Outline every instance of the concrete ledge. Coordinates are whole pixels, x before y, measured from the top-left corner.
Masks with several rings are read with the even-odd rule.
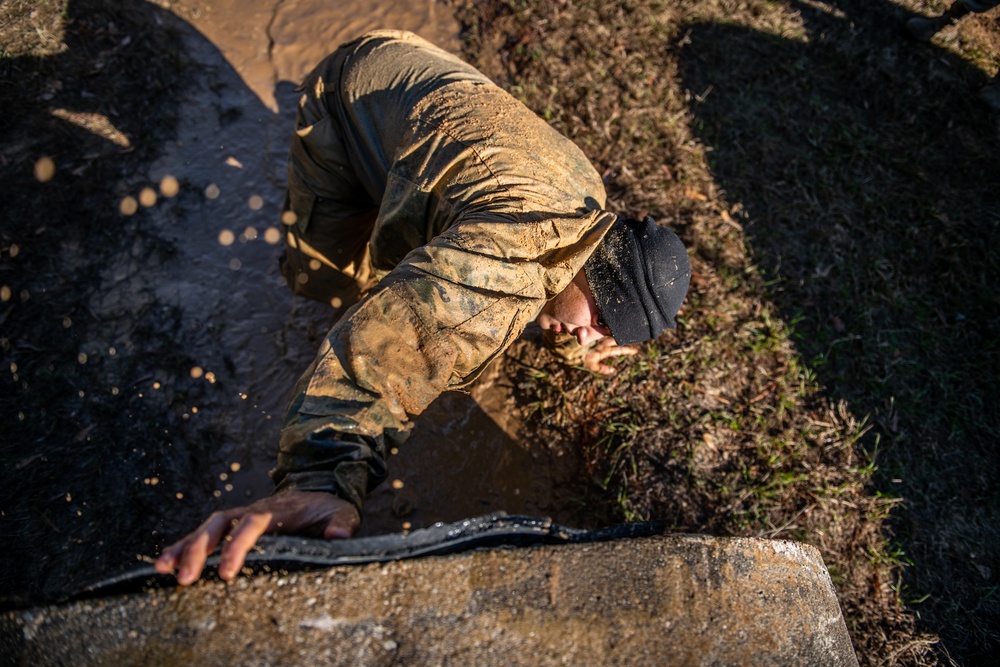
[[[857,665],[856,660],[827,570],[815,548],[787,541],[689,536],[659,536],[611,542],[492,550],[292,574],[272,574],[241,578],[233,584],[206,581],[190,589],[171,589],[8,613],[0,620],[0,648],[6,665],[298,665]]]

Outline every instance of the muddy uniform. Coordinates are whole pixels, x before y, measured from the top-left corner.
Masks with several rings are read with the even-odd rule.
[[[445,390],[465,387],[525,329],[546,302],[570,283],[616,218],[603,209],[606,196],[601,179],[579,149],[473,67],[410,33],[380,30],[341,47],[307,76],[289,161],[288,242],[285,275],[297,292],[340,306],[365,295],[329,332],[315,361],[299,381],[281,432],[277,470],[272,473],[277,491],[330,491],[360,507],[367,492],[385,478],[384,441],[406,435],[411,419]]]

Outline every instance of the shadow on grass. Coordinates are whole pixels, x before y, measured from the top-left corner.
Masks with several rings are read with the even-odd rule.
[[[800,353],[810,362],[831,399],[848,401],[856,415],[869,415],[874,427],[866,443],[878,449],[877,492],[904,499],[891,522],[894,538],[914,567],[904,568],[905,599],[954,654],[969,664],[985,664],[1000,651],[1000,600],[996,594],[1000,567],[1000,502],[995,476],[1000,467],[1000,413],[991,405],[1000,386],[1000,300],[996,286],[1000,278],[1000,118],[975,97],[988,75],[943,48],[905,40],[901,26],[912,14],[886,1],[835,0],[825,3],[791,1],[803,18],[801,35],[772,35],[731,24],[693,24],[682,29],[678,49],[684,84],[691,94],[696,133],[709,148],[712,173],[729,201],[745,205],[747,238],[785,320],[794,323]],[[969,20],[996,21],[995,13]],[[1000,34],[987,35],[998,49]]]

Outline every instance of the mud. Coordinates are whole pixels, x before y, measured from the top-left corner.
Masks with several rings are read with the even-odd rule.
[[[226,61],[240,76],[245,85],[275,114],[281,106],[274,89],[283,81],[297,82],[316,64],[340,44],[373,29],[390,28],[414,32],[454,54],[460,50],[459,27],[449,7],[436,0],[405,1],[401,0],[380,0],[373,2],[354,0],[335,0],[330,2],[275,0],[179,0],[170,4],[172,11],[183,17],[219,50]]]
[[[147,185],[122,197],[122,214],[146,207],[149,232],[177,248],[173,256],[155,266],[139,266],[129,257],[108,268],[104,291],[90,305],[95,314],[137,312],[152,304],[171,304],[182,311],[180,336],[195,360],[190,376],[207,384],[203,399],[189,405],[186,418],[221,436],[205,476],[214,485],[218,508],[237,505],[270,493],[279,424],[293,384],[313,357],[320,339],[332,322],[332,311],[291,295],[277,267],[282,250],[279,218],[285,183],[285,164],[297,101],[293,89],[299,79],[339,43],[375,27],[409,29],[455,53],[459,49],[458,25],[447,7],[439,3],[368,2],[200,1],[170,2],[169,9],[185,23],[186,56],[193,61],[176,140],[150,168]],[[519,417],[509,384],[494,374],[472,387],[473,396],[445,394],[417,421],[411,438],[390,459],[390,481],[368,499],[362,535],[404,530],[499,510],[567,518],[552,501],[552,472],[538,461],[549,454],[519,443]],[[115,347],[127,354],[131,322],[126,318],[118,331],[90,344],[95,351]],[[166,489],[182,494],[193,480],[159,479]],[[161,386],[158,378],[149,378],[137,391],[154,392]]]

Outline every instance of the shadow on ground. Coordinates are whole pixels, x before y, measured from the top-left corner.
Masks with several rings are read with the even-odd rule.
[[[149,180],[148,167],[175,135],[182,96],[195,67],[182,40],[198,38],[191,27],[148,2],[97,0],[4,3],[0,83],[5,129],[0,145],[0,190],[5,194],[0,220],[0,267],[3,381],[0,390],[0,534],[6,548],[0,571],[4,605],[42,599],[99,575],[134,565],[138,556],[157,552],[164,535],[174,536],[214,502],[206,466],[223,435],[214,424],[189,418],[211,390],[207,382],[192,377],[194,347],[214,332],[189,328],[179,308],[156,297],[154,289],[159,270],[177,257],[177,246],[149,225],[154,208],[136,203],[143,188],[158,201],[156,214],[179,221],[184,206],[203,206],[203,191],[186,181],[165,186]],[[131,300],[123,297],[125,283],[141,285],[148,282]],[[182,492],[159,481],[184,480]],[[239,86],[239,77],[231,71],[222,77]]]
[[[912,14],[887,1],[839,0],[821,3],[791,1],[801,15],[802,33],[773,35],[730,24],[690,24],[678,44],[683,82],[691,94],[696,133],[708,147],[712,173],[729,201],[744,204],[746,236],[785,320],[794,324],[800,350],[833,400],[847,399],[856,415],[870,414],[869,448],[877,448],[877,491],[904,500],[891,522],[896,542],[914,566],[904,568],[904,598],[946,645],[971,664],[984,664],[1000,652],[1000,602],[996,595],[1000,564],[1000,500],[994,476],[999,468],[1000,413],[992,407],[1000,376],[1000,298],[995,287],[1000,277],[1000,120],[975,95],[990,77],[941,46],[914,43],[903,38],[902,25]],[[965,24],[1000,51],[1000,16],[994,11]]]

